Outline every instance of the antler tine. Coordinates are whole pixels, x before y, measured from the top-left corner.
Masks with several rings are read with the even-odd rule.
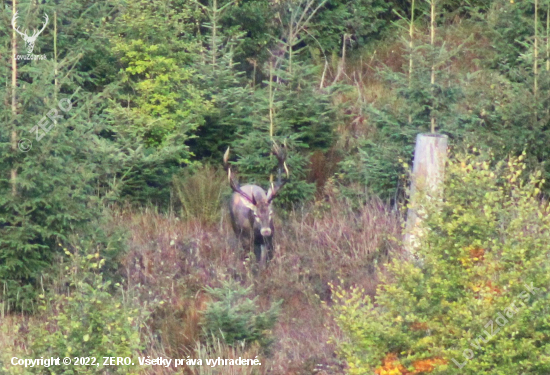
[[[254,199],[252,196],[252,198],[246,193],[241,189],[237,181],[236,182],[232,175],[231,168],[228,161],[229,157],[230,148],[229,146],[224,154],[223,161],[224,168],[228,173],[228,178],[230,186],[232,190],[239,194],[248,201],[253,204],[256,204]]]
[[[230,168],[228,162],[230,150],[230,148],[229,146],[224,154],[223,158],[223,162],[224,168],[227,172],[229,168]]]
[[[279,175],[278,177],[280,181],[281,175],[281,171],[284,170],[287,178],[289,178],[289,171],[286,162],[287,155],[286,138],[282,146],[277,145],[277,143],[273,142],[273,148],[272,152],[276,157],[278,161],[278,169]]]
[[[274,198],[283,185],[287,183],[290,176],[288,166],[287,168],[286,161],[287,156],[286,139],[281,147],[277,143],[273,142],[273,147],[272,152],[276,157],[278,161],[277,181],[277,185],[271,184],[271,193],[268,199],[270,201]],[[282,177],[282,172],[284,169],[286,177],[283,181]]]

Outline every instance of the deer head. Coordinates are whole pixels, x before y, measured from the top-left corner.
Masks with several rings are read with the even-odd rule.
[[[266,197],[267,199],[267,203],[270,203],[275,197],[284,184],[288,181],[289,175],[289,171],[286,162],[287,153],[286,150],[286,145],[279,146],[275,142],[272,149],[273,156],[274,154],[278,161],[278,178],[276,186],[272,182]],[[257,203],[254,196],[249,195],[241,189],[239,184],[235,179],[228,161],[229,160],[230,148],[228,147],[223,157],[224,167],[228,174],[228,179],[231,187],[234,192],[240,195],[249,203],[254,205]],[[282,180],[282,172],[285,171],[286,178]]]

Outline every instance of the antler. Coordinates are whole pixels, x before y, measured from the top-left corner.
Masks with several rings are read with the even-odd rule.
[[[268,193],[268,202],[271,202],[275,197],[282,187],[288,182],[289,178],[289,170],[286,164],[287,152],[286,143],[286,139],[281,147],[277,143],[273,142],[272,152],[278,160],[278,172],[277,183],[275,186],[272,182],[270,190]],[[282,181],[282,172],[284,170],[287,177]]]
[[[12,18],[12,26],[16,32],[25,38],[25,37],[29,37],[26,34],[27,29],[26,31],[25,29],[25,33],[20,32],[18,28],[16,26],[16,21],[18,17],[18,12],[15,12],[15,13]]]
[[[224,155],[223,160],[224,169],[228,172],[228,177],[230,185],[233,191],[234,191],[239,194],[248,201],[256,206],[256,202],[253,196],[252,198],[241,189],[238,182],[234,179],[232,175],[230,166],[228,162],[229,159],[230,147],[228,147]]]
[[[41,30],[37,32],[34,29],[33,36],[34,37],[36,37],[42,33],[47,25],[49,20],[49,18],[47,14],[44,15],[45,21]]]

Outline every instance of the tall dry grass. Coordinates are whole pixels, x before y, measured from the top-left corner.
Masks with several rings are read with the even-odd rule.
[[[113,210],[111,221],[128,232],[128,252],[123,256],[121,271],[125,281],[125,299],[153,312],[141,334],[148,344],[142,354],[152,357],[185,358],[246,356],[250,358],[259,355],[263,366],[246,369],[251,374],[343,374],[345,365],[335,356],[333,345],[328,343],[331,336],[340,336],[326,307],[332,303],[329,283],[360,286],[373,296],[385,261],[401,255],[399,243],[401,225],[399,216],[375,198],[355,211],[332,190],[326,189],[322,199],[309,206],[277,218],[275,224],[275,257],[267,269],[254,276],[250,260],[243,258],[223,205],[215,212],[219,220],[211,221],[200,218],[180,218],[173,213],[165,214],[149,208],[140,209],[124,208]],[[201,317],[211,299],[204,291],[204,286],[219,287],[223,280],[235,280],[246,287],[250,285],[261,309],[266,309],[274,302],[282,299],[281,313],[272,333],[275,340],[268,357],[255,348],[232,348],[222,343],[208,348],[201,343]],[[5,361],[13,352],[24,353],[28,345],[26,334],[31,319],[40,320],[41,316],[26,317],[6,314],[0,325],[0,361]],[[203,367],[173,369],[155,366],[142,372],[148,374],[208,374],[213,372]],[[218,366],[216,374],[235,374],[235,368]]]
[[[326,200],[308,208],[290,213],[286,219],[276,219],[275,258],[266,270],[256,276],[252,274],[250,261],[239,255],[238,244],[227,220],[227,213],[222,213],[223,220],[215,224],[197,220],[185,220],[149,210],[125,210],[117,212],[115,220],[130,231],[130,250],[124,260],[124,266],[127,288],[137,294],[143,306],[155,306],[147,332],[150,342],[146,355],[176,358],[197,358],[201,333],[199,322],[209,300],[203,289],[205,285],[216,287],[224,280],[233,279],[245,286],[253,285],[253,297],[257,296],[261,308],[266,308],[275,301],[283,299],[282,311],[273,334],[276,340],[269,357],[262,357],[261,374],[342,373],[343,365],[336,359],[332,345],[327,343],[331,335],[338,334],[326,310],[326,304],[331,304],[329,283],[361,286],[373,296],[384,261],[401,254],[398,240],[401,226],[399,218],[378,200],[372,200],[360,210],[354,211],[345,203],[329,195]],[[166,374],[175,372],[158,368],[154,374]],[[197,369],[188,369],[185,373],[200,374]],[[228,368],[218,374],[230,374],[232,370]],[[219,349],[226,352],[231,348]]]
[[[142,334],[148,345],[142,354],[172,358],[229,357],[237,354],[249,357],[260,356],[262,367],[246,370],[251,374],[342,374],[344,366],[335,356],[333,346],[327,343],[332,335],[339,335],[325,307],[331,302],[329,283],[361,286],[374,295],[382,263],[400,254],[398,243],[400,228],[399,218],[378,201],[372,200],[360,210],[352,211],[348,205],[329,195],[325,200],[307,209],[290,213],[286,219],[276,220],[276,255],[268,269],[253,277],[251,265],[236,252],[238,244],[227,220],[210,225],[201,220],[183,220],[173,215],[159,213],[154,210],[120,209],[113,214],[113,221],[126,228],[129,233],[129,250],[123,260],[126,296],[153,312]],[[207,350],[200,342],[202,334],[200,327],[201,315],[210,301],[204,290],[205,284],[216,288],[226,279],[238,280],[243,286],[253,286],[253,297],[258,297],[260,308],[266,308],[273,302],[283,298],[281,314],[273,333],[275,340],[270,356],[266,357],[257,350],[232,348],[222,343]],[[6,314],[0,323],[0,352],[4,353],[0,359],[5,361],[10,354],[26,352],[29,317]],[[149,374],[205,374],[215,373],[202,367],[173,369],[157,366],[143,372]],[[229,367],[218,367],[216,374],[233,374],[236,370]],[[41,319],[39,314],[31,319]]]

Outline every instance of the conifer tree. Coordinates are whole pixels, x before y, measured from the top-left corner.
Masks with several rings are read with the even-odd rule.
[[[319,69],[296,59],[292,64],[292,73],[289,69],[288,60],[284,60],[280,69],[273,69],[268,80],[254,92],[251,115],[239,130],[239,138],[232,144],[240,158],[236,163],[239,167],[239,173],[248,180],[265,187],[269,185],[268,177],[274,170],[277,164],[276,160],[270,153],[273,141],[281,144],[285,141],[290,150],[287,163],[291,174],[291,180],[281,192],[280,201],[287,203],[310,199],[315,191],[315,185],[305,181],[309,161],[308,156],[315,150],[326,150],[331,147],[335,139],[334,129],[336,121],[336,114],[332,102],[332,92],[328,89],[319,89],[316,85]]]
[[[97,3],[95,7],[72,2],[62,5],[46,4],[38,7],[34,2],[17,2],[17,25],[23,30],[43,25],[47,13],[49,19],[44,31],[36,40],[33,54],[47,56],[42,60],[18,60],[15,90],[10,87],[7,74],[0,75],[6,103],[11,94],[14,111],[9,107],[3,109],[0,115],[3,125],[0,130],[0,279],[3,283],[0,293],[5,301],[20,308],[33,296],[42,273],[47,271],[51,261],[60,251],[60,246],[71,234],[96,232],[93,223],[101,214],[98,197],[94,188],[101,171],[111,159],[104,160],[97,152],[94,142],[97,130],[93,125],[97,115],[92,115],[101,104],[102,96],[89,89],[99,85],[95,74],[105,60],[101,58],[95,59],[91,56],[103,51],[101,39],[105,20],[112,8],[105,2]],[[1,44],[3,60],[0,68],[6,73],[10,70],[11,56],[7,43]],[[2,18],[0,33],[8,36],[12,32],[11,16]],[[18,43],[17,54],[25,56],[24,43]],[[13,149],[13,137],[16,133],[16,150]]]
[[[200,34],[202,43],[200,55],[193,66],[196,72],[195,84],[203,90],[206,99],[212,104],[204,116],[205,122],[198,128],[193,137],[188,143],[195,156],[199,159],[211,158],[214,163],[219,163],[223,153],[229,144],[235,140],[237,130],[250,114],[254,84],[249,84],[240,64],[236,62],[236,51],[244,41],[244,32],[236,30],[228,33],[222,22],[225,13],[230,12],[236,5],[235,0],[223,3],[213,0],[207,6],[196,2],[203,12],[205,20],[202,25]]]
[[[371,124],[377,129],[373,138],[362,140],[358,147],[358,154],[350,156],[341,164],[342,169],[349,180],[360,182],[368,186],[374,193],[386,198],[395,199],[403,194],[403,178],[407,162],[412,160],[416,134],[424,132],[441,132],[458,137],[463,134],[464,117],[457,105],[463,96],[460,78],[449,69],[453,59],[461,50],[466,42],[457,47],[450,49],[440,41],[435,30],[435,8],[431,0],[427,16],[431,25],[429,41],[422,40],[427,37],[418,35],[413,42],[412,23],[407,30],[409,36],[403,39],[404,58],[405,63],[401,71],[396,72],[388,67],[380,70],[380,76],[387,85],[398,94],[381,103],[367,104],[366,108]]]
[[[187,1],[172,1],[164,0],[120,2],[117,7],[117,16],[107,29],[118,70],[116,80],[110,84],[110,103],[105,112],[105,122],[109,127],[110,138],[119,146],[127,160],[124,170],[116,174],[121,190],[121,194],[131,200],[143,204],[149,202],[164,205],[168,204],[170,180],[181,166],[187,164],[192,156],[186,143],[191,133],[204,123],[204,114],[210,107],[210,103],[204,99],[204,92],[194,84],[195,72],[192,65],[198,52],[199,44],[193,34],[194,22],[196,14],[194,5]]]

